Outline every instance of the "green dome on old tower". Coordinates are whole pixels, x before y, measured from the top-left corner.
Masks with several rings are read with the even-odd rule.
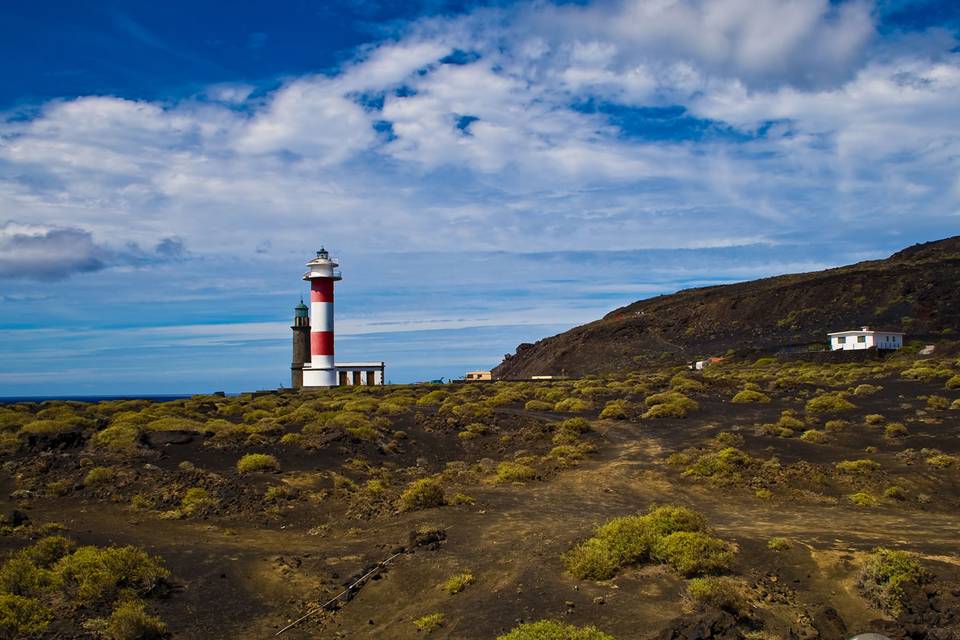
[[[304,303],[302,299],[301,299],[299,304],[295,308],[295,318],[307,318],[309,315],[309,309]]]

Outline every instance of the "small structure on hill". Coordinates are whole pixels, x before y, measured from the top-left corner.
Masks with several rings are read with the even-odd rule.
[[[480,381],[492,381],[492,371],[470,371],[465,374],[464,380],[469,382]]]
[[[867,326],[863,326],[858,330],[853,330],[834,332],[828,334],[831,350],[861,350],[874,348],[880,350],[893,350],[900,349],[903,345],[904,332],[874,330]]]

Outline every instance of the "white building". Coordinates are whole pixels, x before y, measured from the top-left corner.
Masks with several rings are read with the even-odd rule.
[[[900,349],[903,345],[903,339],[904,333],[889,331],[877,331],[865,326],[858,330],[843,331],[828,333],[831,350],[862,350],[871,348],[893,350]]]

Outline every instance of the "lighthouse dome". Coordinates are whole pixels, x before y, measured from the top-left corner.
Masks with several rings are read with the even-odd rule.
[[[309,309],[304,303],[302,298],[300,302],[295,308],[295,317],[300,318],[307,318],[309,314]]]

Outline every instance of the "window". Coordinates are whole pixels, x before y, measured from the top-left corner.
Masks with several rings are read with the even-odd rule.
[[[858,336],[857,338],[857,342],[860,343],[865,343],[866,341],[866,336]]]
[[[846,338],[845,336],[841,336],[837,338],[838,345],[839,344],[843,344],[846,342]]]

